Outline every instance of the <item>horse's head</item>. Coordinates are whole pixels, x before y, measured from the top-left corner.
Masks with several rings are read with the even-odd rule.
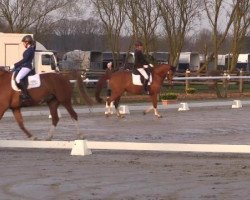
[[[174,84],[173,83],[173,79],[175,70],[175,67],[171,66],[168,64],[161,64],[157,66],[154,69],[154,71],[156,75],[161,77],[164,81],[165,78],[167,78],[170,85]]]
[[[168,71],[166,76],[170,85],[173,85],[173,80],[174,74],[176,70],[176,68],[172,66],[168,65],[170,67],[169,71]]]

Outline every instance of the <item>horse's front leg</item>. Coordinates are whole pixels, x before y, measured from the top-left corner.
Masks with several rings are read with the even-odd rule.
[[[107,97],[106,103],[106,107],[105,116],[108,117],[113,114],[112,107],[112,102],[109,97],[108,99]]]
[[[148,108],[148,109],[143,112],[143,114],[145,114],[151,111],[152,110],[154,110],[154,115],[158,117],[159,118],[161,118],[162,117],[160,113],[158,112],[157,105],[157,94],[154,94],[152,95],[151,96],[152,105],[154,105]]]
[[[124,115],[120,113],[119,107],[120,97],[118,97],[114,102],[115,107],[116,111],[116,115],[119,117],[124,118],[125,116]]]
[[[17,109],[12,109],[12,111],[16,121],[18,124],[21,130],[26,134],[28,138],[32,140],[34,140],[38,139],[34,136],[25,128],[22,115],[20,109],[21,108],[15,108]]]

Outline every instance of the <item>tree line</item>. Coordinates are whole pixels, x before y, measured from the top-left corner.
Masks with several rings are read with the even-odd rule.
[[[235,69],[236,64],[239,53],[250,52],[249,28],[250,26],[250,0],[139,0],[74,0],[70,1],[64,0],[53,1],[47,0],[0,0],[0,31],[3,32],[33,33],[36,39],[50,49],[64,52],[76,49],[87,50],[111,51],[115,61],[116,52],[127,51],[132,51],[135,40],[141,40],[144,45],[146,54],[153,51],[168,51],[170,54],[170,64],[177,67],[179,56],[181,51],[197,51],[205,55],[207,59],[202,69],[206,68],[209,61],[214,60],[214,69],[217,69],[218,59],[218,54],[224,54],[228,53],[232,54],[232,59],[230,65],[230,72]]]

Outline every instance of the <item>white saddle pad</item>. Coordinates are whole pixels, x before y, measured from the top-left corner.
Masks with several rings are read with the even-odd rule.
[[[40,76],[39,74],[34,74],[36,75],[28,76],[28,89],[40,87],[41,83]],[[14,79],[14,74],[13,72],[11,83],[11,87],[12,85],[13,90],[17,91],[21,91],[20,90],[16,85]]]
[[[132,82],[134,85],[138,85],[142,86],[143,84],[141,81],[141,76],[139,75],[132,74]],[[152,81],[152,75],[150,74],[148,85],[151,85]]]

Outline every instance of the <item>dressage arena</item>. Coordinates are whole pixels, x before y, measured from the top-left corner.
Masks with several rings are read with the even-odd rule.
[[[104,117],[104,109],[100,107],[95,107],[90,114],[89,109],[82,107],[75,108],[79,115],[80,128],[86,137],[87,141],[146,143],[153,143],[182,144],[186,148],[185,144],[207,144],[210,150],[214,148],[213,144],[230,146],[224,153],[173,151],[154,151],[104,150],[92,149],[92,154],[84,156],[70,156],[70,149],[45,149],[23,148],[1,148],[1,160],[0,199],[9,200],[26,200],[55,199],[69,200],[88,199],[122,199],[126,200],[141,199],[157,200],[162,199],[249,199],[250,165],[250,154],[246,152],[239,152],[238,145],[243,145],[247,148],[250,143],[249,129],[250,101],[242,101],[243,108],[232,108],[232,101],[228,100],[221,102],[188,102],[190,110],[178,111],[179,104],[164,107],[160,106],[159,110],[164,118],[157,119],[151,112],[143,117],[142,112],[146,107],[145,105],[128,105],[130,112],[125,118],[119,119],[114,115],[108,118]],[[51,123],[46,108],[38,107],[22,109],[26,126],[32,133],[40,139],[45,138]],[[0,140],[24,140],[25,136],[13,119],[8,111],[0,122]],[[54,141],[74,141],[76,137],[74,124],[64,110],[60,108],[61,117],[55,135]],[[226,152],[236,147],[234,153]]]

